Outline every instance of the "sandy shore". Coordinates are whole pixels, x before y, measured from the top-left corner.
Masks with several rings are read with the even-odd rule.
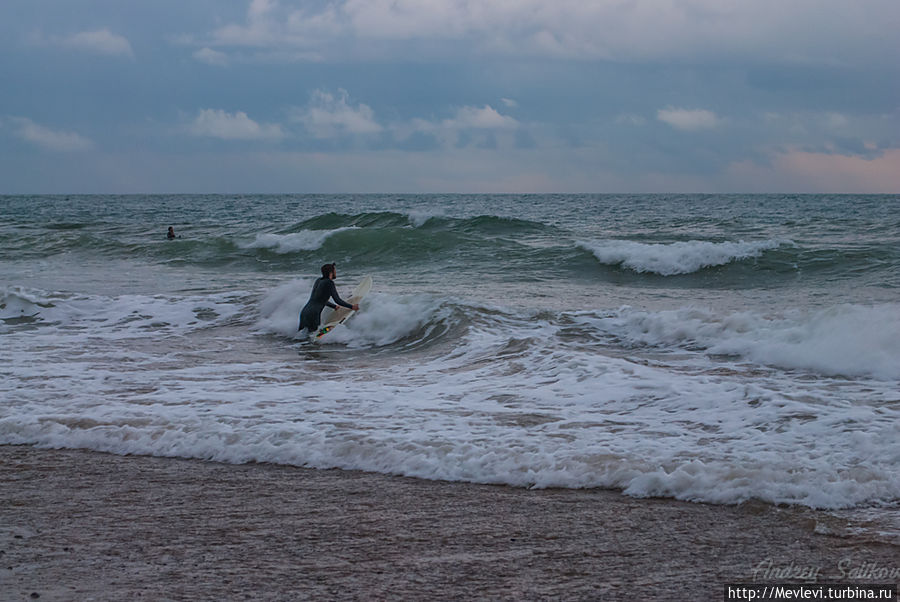
[[[461,599],[722,600],[725,582],[789,582],[787,575],[814,571],[818,581],[841,581],[839,567],[900,566],[900,547],[851,533],[846,522],[822,512],[752,503],[737,506],[717,506],[660,499],[633,499],[611,491],[539,490],[426,481],[349,471],[323,471],[259,464],[236,466],[198,461],[119,456],[81,451],[51,451],[19,446],[0,446],[0,597],[4,600],[198,600]]]

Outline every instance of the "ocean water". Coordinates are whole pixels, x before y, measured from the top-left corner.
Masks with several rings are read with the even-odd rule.
[[[0,197],[0,443],[322,468],[339,467],[426,478],[528,487],[614,488],[634,496],[658,496],[715,503],[737,503],[750,499],[828,509],[861,509],[895,519],[900,501],[900,196],[541,195],[173,196]],[[323,262],[338,265],[338,290],[345,295],[368,273],[376,282],[358,314],[319,345],[296,333],[298,316]],[[165,240],[170,224],[180,238]]]

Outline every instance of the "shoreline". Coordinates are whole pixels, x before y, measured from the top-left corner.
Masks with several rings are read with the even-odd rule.
[[[730,507],[660,498],[637,499],[610,490],[522,489],[507,486],[435,481],[343,470],[320,470],[268,464],[229,465],[197,460],[115,455],[81,450],[52,450],[0,444],[0,585],[0,599],[8,600],[116,600],[142,598],[150,600],[433,599],[650,599],[655,600],[722,599],[725,583],[896,583],[899,579],[849,579],[847,570],[878,567],[900,572],[900,546],[854,530],[854,525],[828,512],[750,502]]]

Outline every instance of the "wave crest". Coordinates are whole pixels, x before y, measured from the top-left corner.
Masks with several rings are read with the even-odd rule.
[[[759,257],[765,251],[777,248],[783,244],[793,244],[785,241],[771,240],[752,242],[727,242],[691,241],[660,244],[652,244],[621,240],[598,242],[582,241],[577,244],[592,253],[601,263],[609,265],[619,265],[639,273],[649,272],[665,276],[689,274],[705,268],[723,265],[736,261]]]
[[[329,230],[303,230],[299,232],[286,234],[266,233],[257,234],[253,242],[241,245],[242,248],[253,249],[268,249],[280,254],[287,254],[302,251],[309,251],[319,249],[327,239],[336,234],[343,231],[357,229],[353,225]]]
[[[413,346],[419,346],[443,334],[454,325],[452,318],[453,309],[441,300],[422,295],[388,295],[372,293],[361,302],[362,311],[329,334],[325,344],[339,344],[351,347],[382,347],[407,341]],[[260,304],[257,328],[262,331],[289,337],[305,338],[305,333],[298,334],[298,316],[309,295],[310,281],[296,280],[280,286],[269,292]]]
[[[580,321],[592,330],[633,345],[647,345],[705,351],[709,354],[741,357],[756,364],[794,370],[808,370],[830,376],[871,376],[881,380],[900,379],[900,304],[884,304],[872,306],[844,304],[811,313],[796,311],[780,316],[772,316],[749,312],[740,312],[724,315],[702,308],[689,308],[652,312],[622,308],[614,316],[600,318],[581,316]]]

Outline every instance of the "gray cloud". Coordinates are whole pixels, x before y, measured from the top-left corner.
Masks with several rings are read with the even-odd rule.
[[[205,47],[194,52],[192,57],[196,60],[207,64],[219,66],[227,66],[229,63],[228,55],[222,52],[214,50],[207,47]]]
[[[37,147],[47,150],[59,152],[76,152],[89,150],[93,148],[94,144],[92,140],[74,132],[53,129],[35,122],[28,118],[22,117],[9,117],[8,121],[12,126],[17,137]]]
[[[668,107],[657,111],[657,119],[677,129],[689,131],[718,128],[724,121],[713,112],[705,109],[689,109]]]
[[[47,37],[40,34],[34,34],[31,39],[34,44],[52,46],[73,50],[116,57],[134,58],[134,53],[129,40],[123,36],[112,32],[107,28],[83,31],[63,36],[51,36]]]
[[[293,120],[302,123],[310,133],[317,138],[324,139],[347,134],[354,135],[376,134],[382,131],[382,126],[377,123],[374,117],[374,113],[369,106],[359,103],[353,106],[347,92],[342,89],[335,94],[322,90],[315,90],[308,105],[301,108],[295,108],[292,112]]]
[[[861,192],[891,188],[900,158],[900,66],[896,61],[900,4],[895,0],[798,0],[786,3],[774,0],[593,0],[248,0],[235,2],[162,0],[136,4],[109,26],[105,2],[89,0],[51,12],[39,3],[0,3],[0,48],[12,60],[0,62],[0,115],[28,116],[0,119],[0,180],[8,190],[44,189],[115,190],[161,186],[189,189],[282,190],[491,190],[644,191],[780,189],[807,190],[840,184],[839,173]],[[26,144],[45,152],[21,152]]]
[[[897,23],[900,18],[900,4],[893,0],[871,0],[854,4],[839,0],[762,0],[724,3],[719,0],[637,0],[626,4],[616,0],[555,0],[468,1],[448,0],[339,0],[316,7],[308,3],[271,0],[251,0],[244,23],[232,23],[212,31],[207,38],[210,45],[267,48],[318,49],[325,57],[346,58],[349,54],[371,52],[372,44],[414,42],[426,53],[440,48],[441,41],[456,41],[461,44],[444,46],[456,54],[472,48],[482,54],[632,61],[691,61],[714,62],[742,57],[777,63],[796,64],[854,65],[872,61],[889,62],[898,45]],[[349,38],[354,44],[343,44]]]
[[[232,113],[219,109],[201,109],[189,126],[187,131],[196,136],[217,138],[224,140],[255,140],[272,141],[284,138],[285,134],[279,124],[260,124],[249,117],[245,112],[239,111]]]

